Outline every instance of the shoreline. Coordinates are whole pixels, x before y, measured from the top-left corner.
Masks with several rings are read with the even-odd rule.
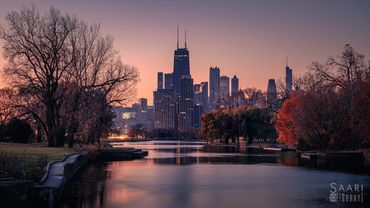
[[[0,203],[6,206],[14,207],[22,207],[28,204],[39,203],[49,207],[54,207],[55,201],[61,198],[64,189],[64,185],[69,183],[73,178],[81,173],[88,164],[101,161],[122,161],[140,159],[147,156],[147,152],[139,149],[129,148],[119,148],[103,147],[98,149],[86,149],[66,154],[63,158],[51,161],[44,167],[45,171],[41,179],[37,180],[33,179],[29,180],[10,178],[0,178],[0,192],[3,196],[7,196],[1,198]]]

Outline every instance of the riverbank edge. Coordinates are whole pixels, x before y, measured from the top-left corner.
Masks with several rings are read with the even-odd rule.
[[[296,152],[298,157],[302,159],[312,159],[314,160],[319,159],[323,160],[324,159],[340,159],[344,157],[357,157],[364,160],[364,162],[366,166],[370,166],[370,149],[349,150],[333,151],[324,151],[326,152],[320,151],[311,150],[304,151],[293,148],[281,147],[272,146],[264,145],[256,145],[234,144],[218,144],[206,143],[205,146],[212,147],[220,147],[243,148],[257,149],[261,150],[278,152],[285,151],[291,151]]]
[[[64,185],[70,182],[76,175],[80,174],[89,163],[103,161],[112,161],[106,159],[114,155],[114,159],[122,161],[140,159],[148,155],[147,151],[131,148],[120,148],[102,147],[104,148],[92,149],[84,149],[64,155],[62,159],[55,160],[48,163],[45,167],[45,172],[43,176],[39,181],[31,180],[9,180],[7,181],[1,180],[2,184],[6,184],[6,186],[1,186],[0,192],[7,191],[9,196],[5,199],[0,200],[1,204],[11,207],[21,207],[36,201],[43,201],[48,203],[48,207],[53,207],[56,200],[62,197]],[[52,174],[59,182],[52,185],[46,185],[45,183]],[[71,157],[75,158],[71,161],[65,162]],[[52,166],[59,166],[53,170],[52,170]],[[118,153],[122,157],[116,157]]]

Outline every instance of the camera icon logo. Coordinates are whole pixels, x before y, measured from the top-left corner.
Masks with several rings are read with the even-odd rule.
[[[331,202],[338,202],[338,194],[336,193],[331,193],[329,196],[330,203]]]

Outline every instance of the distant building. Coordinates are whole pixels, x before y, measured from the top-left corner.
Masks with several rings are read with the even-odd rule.
[[[175,93],[173,89],[161,89],[154,92],[154,127],[157,128],[176,129],[176,128],[177,120],[176,122],[177,117],[176,100]]]
[[[286,93],[289,95],[292,91],[293,90],[292,87],[293,78],[292,71],[292,70],[287,64],[286,69]]]
[[[165,76],[165,89],[173,89],[173,73],[166,73]]]
[[[211,109],[215,109],[217,107],[219,99],[219,95],[220,91],[219,92],[220,82],[220,69],[217,67],[211,67],[210,70],[210,75],[209,79],[210,87],[210,103]]]
[[[236,76],[235,74],[231,80],[231,94],[233,97],[238,95],[239,87],[239,80]]]
[[[230,93],[230,78],[227,76],[221,76],[220,79],[219,89],[220,99],[227,99],[229,97]]]
[[[203,106],[198,104],[196,104],[194,105],[193,116],[193,127],[196,128],[200,128],[201,126],[201,118],[204,111],[203,110]]]
[[[132,104],[132,108],[135,112],[139,112],[141,108],[140,104],[138,103],[134,103]]]
[[[208,102],[208,82],[201,82],[200,85],[201,89],[202,101],[203,110],[204,112],[208,112],[209,105]]]
[[[232,107],[236,107],[239,106],[239,80],[236,76],[235,74],[231,80],[231,101]]]
[[[114,121],[114,128],[121,131],[123,135],[124,134],[127,134],[131,127],[137,124],[143,124],[145,129],[145,130],[150,131],[153,129],[154,125],[154,113],[153,106],[147,106],[147,110],[143,112],[140,108],[140,103],[136,103],[131,107],[114,107],[114,109],[116,116],[113,121]]]
[[[148,106],[147,102],[148,103],[146,98],[139,98],[140,110],[143,111],[147,111]]]
[[[179,99],[178,104],[179,102],[178,123],[178,129],[180,132],[184,132],[188,131],[192,128],[193,120],[193,79],[192,79],[189,74],[188,76],[184,76],[180,79],[179,88]]]
[[[208,82],[202,82],[199,84],[194,84],[194,106],[197,105],[201,106],[202,108],[202,113],[207,111],[205,110],[208,109]]]
[[[268,83],[267,92],[267,103],[268,105],[272,105],[276,103],[277,99],[277,91],[276,86],[275,79],[269,79]]]
[[[193,90],[194,92],[194,104],[204,105],[202,104],[202,100],[201,85],[199,84],[194,84]]]
[[[157,77],[157,89],[163,89],[163,85],[164,87],[163,83],[164,77],[163,76],[163,72],[158,72]]]

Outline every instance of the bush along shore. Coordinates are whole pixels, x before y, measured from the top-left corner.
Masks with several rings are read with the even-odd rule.
[[[17,145],[6,144],[1,146],[0,151],[1,174],[0,177],[0,194],[1,196],[0,203],[7,207],[21,207],[27,204],[43,204],[49,207],[54,207],[54,202],[60,198],[64,185],[70,181],[75,176],[79,174],[88,163],[104,160],[104,161],[119,160],[129,160],[142,158],[146,156],[148,152],[130,148],[113,148],[108,145],[98,148],[72,149],[64,148],[52,148],[30,145]],[[38,150],[38,152],[33,151]]]

